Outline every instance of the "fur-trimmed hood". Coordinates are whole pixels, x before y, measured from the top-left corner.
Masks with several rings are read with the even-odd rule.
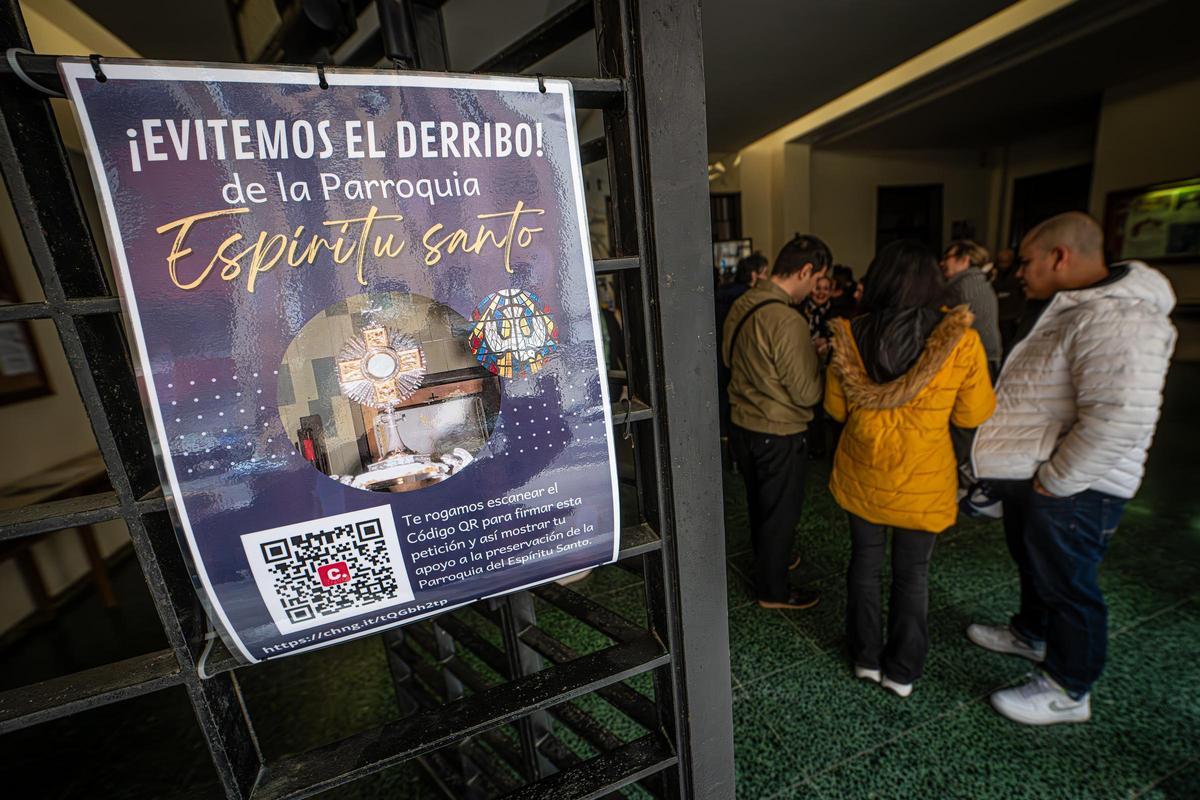
[[[849,320],[839,319],[833,321],[833,352],[831,367],[836,373],[851,406],[873,409],[885,409],[901,407],[909,403],[933,380],[973,322],[975,318],[964,304],[948,312],[928,336],[924,348],[911,368],[901,376],[885,383],[877,383],[870,378],[857,348]]]

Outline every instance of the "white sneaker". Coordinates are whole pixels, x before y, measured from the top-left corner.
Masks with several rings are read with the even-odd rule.
[[[1035,673],[1029,682],[1021,686],[995,692],[991,696],[991,705],[1002,715],[1014,721],[1029,725],[1049,725],[1068,722],[1081,723],[1090,720],[1090,694],[1079,700],[1073,700],[1060,685],[1044,674]]]
[[[870,669],[855,665],[854,672],[856,678],[865,680],[876,683],[880,683],[882,676],[880,669]]]
[[[881,682],[882,686],[893,693],[902,698],[906,698],[911,695],[913,688],[913,683],[903,684],[894,681],[883,675]]]
[[[1045,644],[1032,645],[1016,634],[1010,625],[992,625],[970,624],[966,631],[967,638],[980,647],[998,653],[1017,655],[1036,663],[1041,663],[1045,658]]]

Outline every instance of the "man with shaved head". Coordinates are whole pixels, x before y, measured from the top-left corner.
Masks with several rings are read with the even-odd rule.
[[[992,704],[1004,717],[1035,726],[1090,719],[1090,691],[1105,665],[1108,611],[1098,583],[1098,568],[1127,503],[1142,481],[1146,457],[1159,416],[1164,382],[1177,337],[1169,316],[1176,299],[1164,275],[1138,261],[1106,265],[1101,228],[1087,215],[1075,212],[1052,217],[1029,232],[1019,247],[1019,274],[1026,295],[1041,311],[1031,326],[1026,319],[997,380],[995,415],[979,429],[972,453],[976,476],[988,480],[1002,500],[1006,540],[1020,577],[1020,611],[1005,625],[971,625],[966,633],[975,644],[993,651],[1021,656],[1041,666],[1027,684],[993,693]]]

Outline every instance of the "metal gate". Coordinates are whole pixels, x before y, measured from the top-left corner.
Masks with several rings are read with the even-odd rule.
[[[701,27],[698,0],[586,0],[574,3],[484,64],[478,71],[518,72],[592,29],[599,58],[599,77],[572,80],[578,107],[603,109],[605,135],[580,147],[585,164],[607,159],[611,199],[611,257],[596,260],[596,271],[614,275],[624,318],[625,368],[608,376],[628,393],[614,408],[614,431],[624,450],[622,545],[618,567],[638,574],[645,585],[646,624],[640,625],[557,583],[478,604],[379,635],[388,654],[401,718],[307,752],[265,762],[238,684],[242,667],[219,648],[202,663],[207,623],[189,579],[162,496],[115,295],[98,256],[46,96],[21,82],[9,64],[0,65],[0,165],[45,295],[46,301],[0,306],[0,321],[49,319],[56,328],[105,462],[112,490],[0,514],[0,541],[109,520],[123,519],[167,638],[168,649],[0,693],[0,732],[7,732],[176,686],[183,686],[228,798],[293,798],[334,788],[415,758],[452,797],[602,797],[637,783],[640,796],[722,798],[734,795],[723,532],[717,442]],[[424,69],[446,67],[438,0],[378,0],[381,40],[351,42],[347,48],[391,54],[404,47]],[[612,644],[582,655],[538,626],[534,603],[554,608],[597,631]],[[574,700],[593,693],[646,732],[626,743]],[[6,0],[0,13],[0,39],[6,47],[30,47],[16,0]],[[53,56],[17,55],[26,78],[60,89]],[[652,675],[652,691],[635,689],[627,680]],[[585,755],[563,743],[567,734],[591,750]]]

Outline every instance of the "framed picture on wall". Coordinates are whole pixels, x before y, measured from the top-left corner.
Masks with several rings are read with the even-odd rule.
[[[0,405],[16,402],[50,394],[51,390],[40,354],[37,349],[31,326],[26,320],[13,321],[0,321]],[[14,304],[19,300],[14,283],[7,264],[0,255],[0,305]]]
[[[1107,195],[1104,227],[1111,261],[1138,259],[1153,263],[1200,262],[1200,177],[1112,192]]]

